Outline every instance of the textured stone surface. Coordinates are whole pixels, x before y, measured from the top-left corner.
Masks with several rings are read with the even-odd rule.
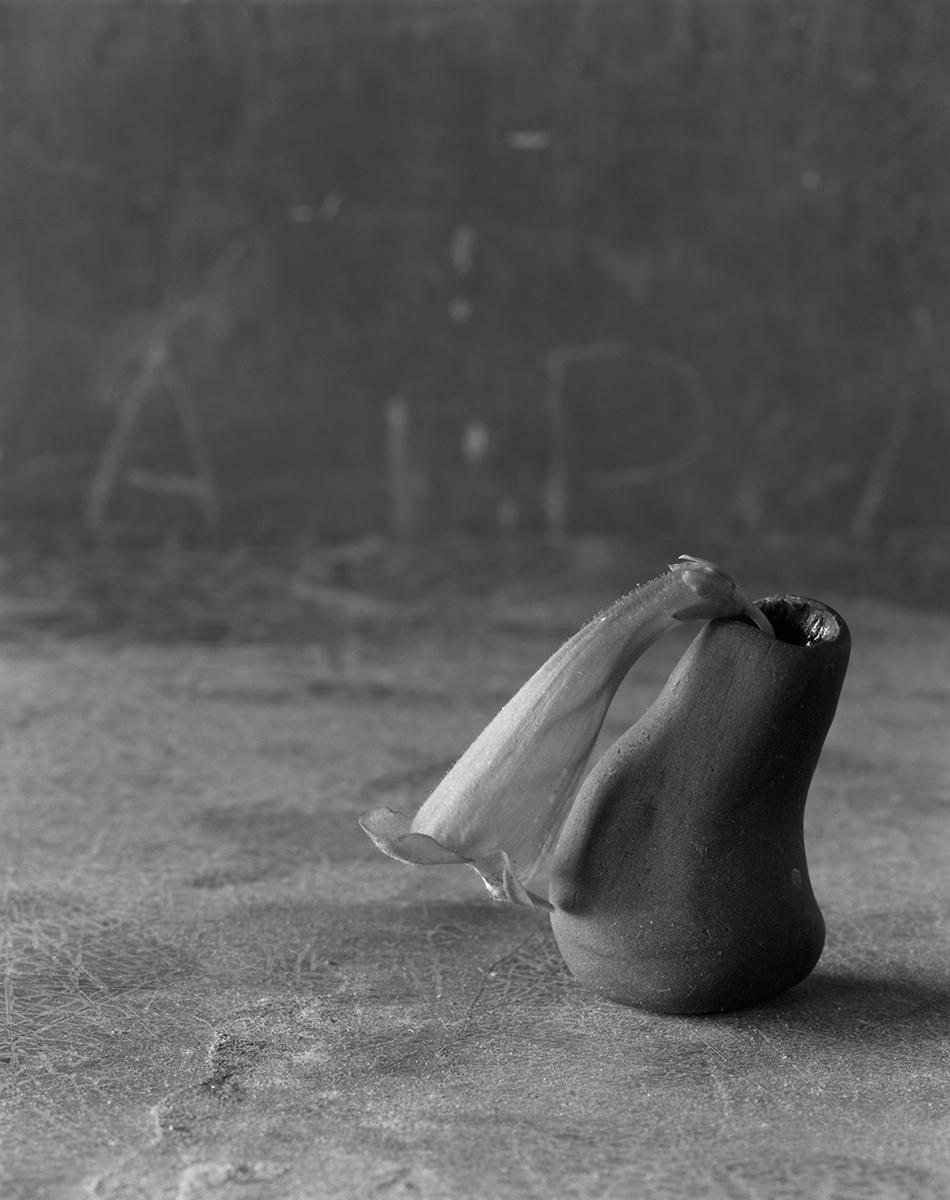
[[[568,977],[542,915],[491,904],[473,875],[450,867],[415,871],[381,858],[355,825],[358,811],[376,802],[411,808],[500,703],[557,642],[558,634],[486,626],[469,637],[440,634],[373,651],[346,686],[336,686],[319,647],[154,647],[44,639],[5,644],[1,682],[5,1027],[4,1200],[353,1200],[366,1197],[521,1197],[933,1200],[950,1196],[950,794],[946,717],[950,683],[950,619],[832,597],[854,632],[852,668],[808,804],[806,833],[813,883],[828,923],[828,945],[812,977],[774,1003],[718,1018],[662,1018],[589,996]],[[657,690],[679,646],[654,649],[618,696],[604,739],[613,739]]]

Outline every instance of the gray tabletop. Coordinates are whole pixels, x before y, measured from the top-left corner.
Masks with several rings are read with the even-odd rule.
[[[5,1197],[162,1200],[402,1197],[712,1197],[733,1200],[950,1196],[950,619],[834,596],[855,636],[851,672],[809,799],[806,830],[812,879],[829,928],[825,954],[807,982],[768,1005],[723,1016],[685,1019],[651,1015],[587,995],[566,973],[543,914],[493,903],[465,868],[405,868],[380,856],[355,824],[358,812],[377,803],[413,811],[448,764],[561,637],[539,606],[487,616],[478,630],[412,628],[390,643],[363,646],[345,669],[327,646],[167,647],[43,639],[6,645],[0,691],[4,735],[5,997]],[[683,644],[666,646],[639,665],[611,711],[603,739],[616,737],[655,692]]]

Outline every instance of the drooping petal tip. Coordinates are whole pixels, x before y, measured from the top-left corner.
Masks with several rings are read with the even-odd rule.
[[[505,850],[495,850],[477,858],[469,858],[445,846],[429,835],[412,830],[410,818],[406,814],[384,807],[367,811],[360,816],[359,824],[378,848],[389,857],[406,864],[422,866],[456,864],[468,865],[479,874],[494,900],[550,911],[553,907],[547,900],[528,890],[517,877]]]
[[[370,810],[360,816],[359,824],[378,848],[384,853],[395,860],[412,865],[433,865],[465,863],[470,861],[457,852],[446,847],[428,835],[411,830],[411,819],[403,813],[384,807]]]
[[[482,858],[470,861],[469,865],[479,874],[493,899],[500,901],[547,911],[553,911],[553,905],[546,899],[527,889],[516,876],[507,853],[503,850],[497,850]]]

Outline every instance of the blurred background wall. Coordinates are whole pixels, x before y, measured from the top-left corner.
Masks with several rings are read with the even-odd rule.
[[[859,541],[946,537],[950,435],[950,8],[936,0],[870,5],[842,0],[402,0],[153,2],[0,2],[0,518],[7,527],[190,528],[251,537],[298,529],[328,538],[449,531],[645,534],[710,527],[759,537],[819,530]]]

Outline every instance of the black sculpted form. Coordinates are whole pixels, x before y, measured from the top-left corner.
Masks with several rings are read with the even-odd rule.
[[[599,760],[578,794],[558,842],[551,870],[552,927],[561,953],[578,981],[611,999],[665,1013],[696,1014],[734,1009],[766,1000],[802,980],[815,966],[824,945],[824,922],[811,887],[803,842],[804,805],[817,761],[836,708],[850,653],[850,634],[841,616],[816,600],[777,595],[757,602],[777,635],[773,639],[743,619],[713,620],[701,630],[651,709]]]

